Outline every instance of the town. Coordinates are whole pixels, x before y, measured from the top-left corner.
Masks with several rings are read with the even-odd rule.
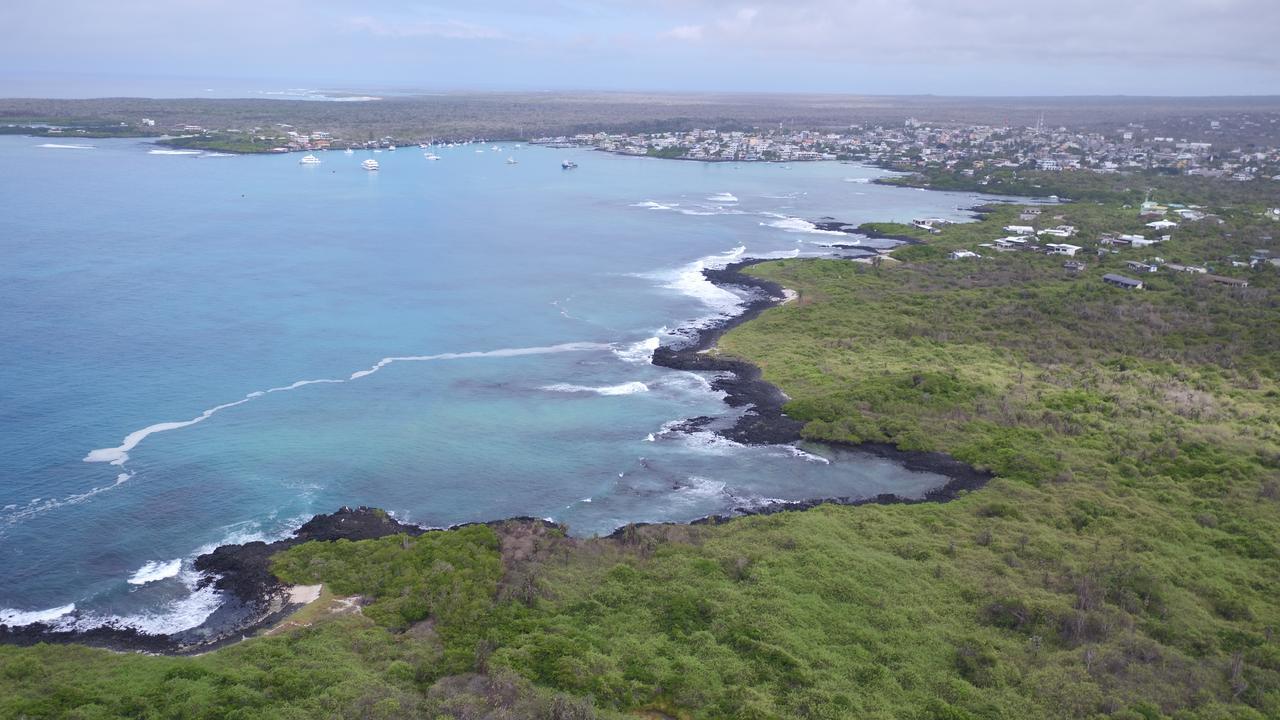
[[[829,160],[861,161],[897,170],[949,169],[970,175],[988,168],[1012,168],[1048,171],[1085,170],[1100,173],[1128,171],[1152,171],[1248,181],[1256,178],[1280,180],[1280,147],[1224,142],[1236,130],[1265,127],[1280,131],[1280,116],[1259,114],[1202,119],[1192,131],[1176,136],[1134,122],[1109,129],[1071,130],[1065,127],[1047,128],[1042,121],[1031,127],[929,124],[910,117],[900,126],[851,126],[841,131],[770,129],[720,131],[709,129],[643,134],[584,133],[570,136],[536,138],[530,142],[554,146],[585,146],[619,154],[705,161],[790,162]]]

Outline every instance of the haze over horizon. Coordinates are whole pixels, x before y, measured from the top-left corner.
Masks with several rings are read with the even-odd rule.
[[[811,0],[738,2],[661,0],[652,4],[556,0],[533,9],[508,0],[479,5],[448,0],[425,5],[397,0],[250,3],[246,0],[177,0],[163,4],[134,0],[108,4],[82,0],[61,2],[56,15],[32,0],[17,0],[1,7],[0,96],[51,97],[282,97],[275,93],[302,87],[375,93],[390,91],[563,91],[788,92],[884,95],[1005,96],[1102,95],[1165,96],[1280,95],[1280,48],[1271,37],[1280,23],[1280,4],[1263,0],[1173,0],[1169,2],[1120,4],[1098,0],[1057,3],[993,0],[979,4],[955,4],[941,0]]]

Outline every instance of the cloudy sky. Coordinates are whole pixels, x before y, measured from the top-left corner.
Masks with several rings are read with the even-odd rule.
[[[442,3],[392,0],[2,0],[0,14],[0,95],[231,94],[274,88],[549,90],[801,91],[872,94],[1013,95],[1098,94],[1167,95],[1280,94],[1280,0],[764,0],[741,2],[722,0],[448,0]]]

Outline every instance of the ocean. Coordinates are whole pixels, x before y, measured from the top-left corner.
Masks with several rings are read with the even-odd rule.
[[[138,140],[60,140],[0,136],[0,624],[42,622],[81,629],[107,624],[166,634],[198,625],[222,602],[213,588],[197,589],[192,559],[221,544],[282,537],[310,516],[346,505],[382,506],[404,521],[436,527],[519,515],[552,518],[579,535],[604,534],[627,522],[681,521],[780,500],[893,493],[917,497],[946,480],[870,456],[815,447],[737,445],[708,432],[672,432],[675,423],[696,416],[734,417],[706,376],[652,366],[649,354],[678,329],[736,313],[744,298],[707,282],[700,270],[751,257],[821,256],[856,237],[819,231],[811,221],[829,217],[851,223],[930,216],[963,220],[984,198],[873,185],[882,170],[844,163],[751,164],[668,161],[502,143],[433,149],[442,159],[430,162],[417,147],[379,153],[319,153],[320,165],[300,166],[299,155],[245,156],[165,151]],[[377,157],[381,171],[360,169],[367,157]]]

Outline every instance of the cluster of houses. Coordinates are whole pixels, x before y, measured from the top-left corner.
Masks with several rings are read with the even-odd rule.
[[[1045,242],[1049,238],[1062,239],[1077,236],[1077,228],[1066,224],[1038,230],[1032,225],[1011,225],[1002,227],[1008,235],[977,246],[999,252],[1035,252],[1075,259],[1084,250],[1084,246],[1066,242]],[[1198,275],[1207,282],[1234,287],[1248,287],[1246,279],[1213,274],[1206,266],[1168,262],[1158,256],[1141,260],[1126,260],[1127,269],[1138,276],[1161,271]],[[1099,257],[1119,251],[1117,246],[1136,248],[1152,246],[1170,239],[1168,234],[1152,237],[1136,234],[1104,233],[1099,236],[1095,252]],[[1165,212],[1184,210],[1178,217],[1200,219],[1213,217],[1194,208],[1169,208],[1148,202],[1144,204],[1141,212],[1144,218],[1162,216]],[[1273,257],[1269,249],[1254,250],[1248,262],[1233,257],[1226,260],[1234,267],[1257,267],[1262,264],[1280,265],[1280,257]],[[1146,283],[1138,278],[1108,272],[1103,278],[1104,282],[1125,289],[1143,289]],[[983,257],[977,250],[956,249],[948,256],[955,261]],[[1145,224],[1158,232],[1174,229],[1179,223],[1169,220],[1157,219]],[[1062,267],[1077,274],[1087,267],[1082,260],[1067,260]],[[1034,208],[1023,211],[1020,221],[1035,221],[1043,211]]]
[[[1154,134],[1141,124],[1133,123],[1107,132],[1045,128],[1043,121],[1032,127],[923,123],[910,117],[902,126],[852,125],[838,132],[776,128],[724,131],[709,129],[655,133],[590,133],[534,139],[533,143],[592,147],[608,152],[702,160],[785,161],[856,159],[902,170],[959,169],[969,175],[995,169],[1036,170],[1086,170],[1103,173],[1155,169],[1170,172],[1247,180],[1280,178],[1280,149],[1273,147],[1227,146],[1221,140],[1224,125],[1247,125],[1255,121],[1248,114],[1215,119],[1190,138]]]
[[[690,131],[643,134],[612,134],[603,132],[532,139],[530,143],[557,146],[589,146],[603,151],[629,155],[656,156],[705,161],[761,161],[790,162],[847,159],[849,155],[844,135],[805,130],[787,132],[780,130],[773,132],[719,131],[712,129],[695,129]]]

